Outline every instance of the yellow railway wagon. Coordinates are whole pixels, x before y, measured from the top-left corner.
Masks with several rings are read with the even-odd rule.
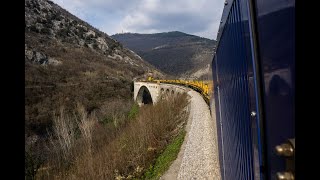
[[[205,80],[207,81],[195,80],[190,80],[168,79],[162,79],[156,80],[152,78],[154,77],[148,77],[147,81],[151,82],[160,83],[167,83],[180,85],[184,86],[189,87],[199,92],[203,96],[207,103],[209,103],[212,94],[213,88],[213,81]]]

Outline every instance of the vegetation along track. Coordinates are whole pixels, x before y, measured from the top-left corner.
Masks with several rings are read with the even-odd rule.
[[[191,97],[189,107],[190,105],[190,113],[187,124],[186,129],[187,133],[183,144],[177,158],[170,167],[168,171],[160,178],[162,179],[207,179],[213,179],[217,180],[221,179],[219,162],[218,155],[217,128],[216,121],[211,117],[209,108],[202,96],[197,92],[188,88],[188,95]]]

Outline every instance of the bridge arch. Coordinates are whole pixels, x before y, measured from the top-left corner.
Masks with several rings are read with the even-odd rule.
[[[139,105],[148,104],[153,104],[153,100],[150,92],[146,86],[141,86],[139,90],[137,95],[136,100]]]

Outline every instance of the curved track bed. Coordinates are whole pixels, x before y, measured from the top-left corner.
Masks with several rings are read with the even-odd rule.
[[[180,180],[199,179],[210,179],[219,180],[221,179],[218,152],[217,132],[217,128],[215,116],[211,117],[209,108],[207,104],[201,95],[197,92],[188,88],[188,95],[191,97],[189,106],[190,110],[190,114],[188,120],[186,128],[187,133],[183,144],[177,158],[173,163],[168,170],[160,179],[165,180],[182,179]],[[214,109],[212,112],[215,113]]]

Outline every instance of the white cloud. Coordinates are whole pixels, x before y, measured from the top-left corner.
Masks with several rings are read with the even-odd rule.
[[[143,0],[62,0],[54,0],[54,2],[58,4],[75,15],[110,35],[124,31],[126,32],[151,33],[173,31],[180,31],[191,34],[195,34],[204,37],[215,39],[222,13],[224,0]]]

